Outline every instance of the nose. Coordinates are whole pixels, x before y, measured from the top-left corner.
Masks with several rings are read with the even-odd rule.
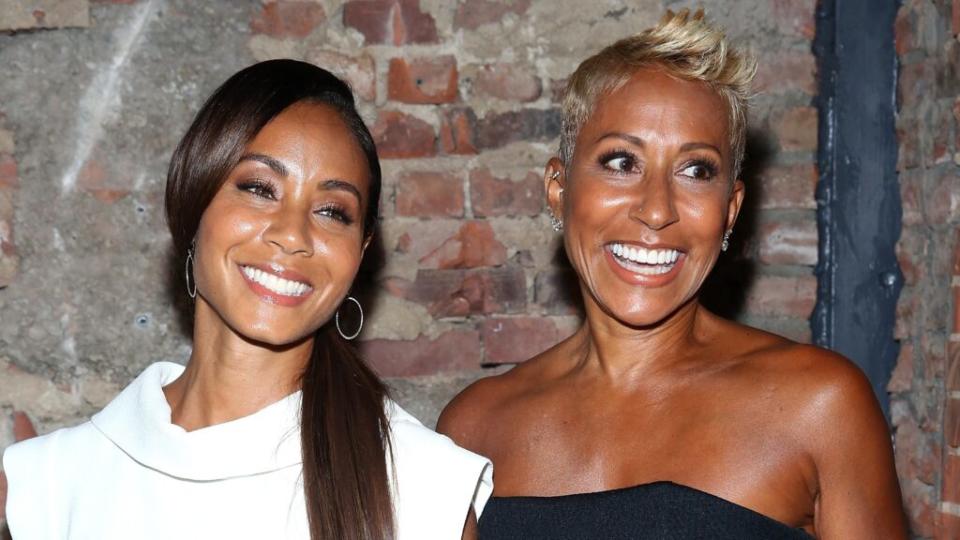
[[[273,215],[271,220],[263,234],[264,241],[275,246],[286,254],[293,255],[298,254],[306,256],[312,256],[314,249],[309,220],[303,213],[290,208],[284,208]]]
[[[678,217],[675,204],[672,182],[672,175],[668,170],[658,171],[651,170],[636,187],[636,194],[630,212],[630,217],[645,224],[650,229],[659,230],[677,221]]]

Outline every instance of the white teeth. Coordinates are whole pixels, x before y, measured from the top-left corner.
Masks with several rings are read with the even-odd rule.
[[[249,266],[241,266],[242,271],[249,279],[274,292],[286,296],[301,296],[311,289],[307,284],[291,280],[288,280]]]
[[[672,249],[647,249],[640,247],[629,246],[619,243],[613,243],[607,247],[619,260],[631,262],[631,271],[644,274],[662,274],[670,270],[679,257],[679,251]]]

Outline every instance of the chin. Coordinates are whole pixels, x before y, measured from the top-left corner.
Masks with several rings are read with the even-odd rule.
[[[245,328],[243,325],[235,326],[234,331],[244,339],[249,342],[273,349],[292,347],[299,345],[305,340],[312,336],[316,332],[303,330],[297,333],[289,324],[280,329],[275,321],[269,324],[249,326]]]

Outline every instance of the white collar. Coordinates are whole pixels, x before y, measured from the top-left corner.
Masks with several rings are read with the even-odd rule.
[[[183,366],[167,362],[158,362],[150,366],[101,411],[91,419],[92,424],[130,457],[145,466],[177,478],[199,481],[206,481],[256,475],[302,464],[299,422],[301,392],[296,392],[246,417],[189,432],[170,422],[171,412],[162,388],[177,378],[184,370]]]

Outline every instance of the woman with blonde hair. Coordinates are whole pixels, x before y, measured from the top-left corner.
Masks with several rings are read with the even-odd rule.
[[[863,373],[837,354],[725,320],[709,312],[699,302],[701,287],[729,240],[746,190],[739,176],[744,153],[747,101],[756,64],[697,13],[668,13],[658,26],[610,45],[578,66],[565,91],[560,153],[545,166],[546,196],[569,259],[578,276],[585,307],[585,322],[573,336],[507,373],[479,381],[460,394],[444,411],[438,427],[461,445],[491,458],[497,471],[494,495],[479,523],[480,538],[803,539],[906,538],[888,428]]]

